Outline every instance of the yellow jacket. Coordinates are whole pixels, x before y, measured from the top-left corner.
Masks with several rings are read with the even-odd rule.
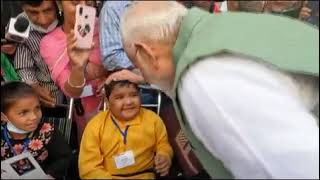
[[[153,168],[155,154],[160,154],[168,156],[172,159],[173,151],[168,141],[166,129],[160,117],[152,111],[142,108],[141,108],[139,113],[133,120],[122,122],[115,120],[119,125],[122,131],[129,125],[126,144],[125,145],[123,136],[111,119],[111,112],[109,111],[99,113],[88,123],[84,131],[80,147],[79,162],[79,172],[81,178],[102,178],[106,179],[111,178],[123,178],[125,177],[111,176],[115,174],[130,174]],[[115,162],[113,157],[128,150],[132,150],[135,158],[135,164],[130,166],[119,169],[116,168]],[[144,173],[138,175],[127,177],[131,179],[144,178],[150,179],[155,177],[154,173]]]

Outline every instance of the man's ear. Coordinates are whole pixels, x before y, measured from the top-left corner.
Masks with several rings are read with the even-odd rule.
[[[1,121],[6,122],[8,122],[9,121],[6,115],[2,112],[1,113]]]
[[[136,54],[136,60],[139,64],[143,64],[147,63],[151,65],[156,69],[158,69],[158,64],[156,54],[153,52],[151,47],[144,43],[140,42],[136,43],[135,42],[134,47],[137,49]]]

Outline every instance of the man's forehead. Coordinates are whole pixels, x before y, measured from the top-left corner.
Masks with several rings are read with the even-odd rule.
[[[55,1],[43,1],[40,5],[36,6],[34,6],[27,4],[24,5],[23,8],[28,11],[39,11],[39,12],[44,10],[49,9],[53,7],[54,7],[54,5]]]

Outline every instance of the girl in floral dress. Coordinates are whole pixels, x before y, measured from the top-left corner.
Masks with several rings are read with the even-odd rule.
[[[32,88],[27,84],[20,82],[11,82],[1,85],[1,121],[6,123],[1,124],[1,161],[2,161],[27,151],[31,153],[45,172],[47,174],[55,178],[60,178],[64,176],[68,167],[71,156],[71,150],[58,130],[54,128],[53,124],[45,121],[40,122],[42,115],[39,98]]]

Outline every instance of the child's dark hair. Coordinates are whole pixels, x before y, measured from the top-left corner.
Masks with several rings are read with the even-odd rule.
[[[18,99],[29,96],[34,96],[38,97],[37,93],[34,90],[31,86],[25,83],[17,81],[11,81],[13,82],[8,82],[1,85],[1,112],[5,113],[16,101]]]
[[[118,81],[112,81],[107,85],[104,86],[105,90],[105,93],[108,100],[110,96],[112,92],[112,91],[116,85],[119,85],[120,87],[132,85],[137,89],[138,92],[139,90],[139,88],[137,84],[129,81],[127,80],[122,80]]]

